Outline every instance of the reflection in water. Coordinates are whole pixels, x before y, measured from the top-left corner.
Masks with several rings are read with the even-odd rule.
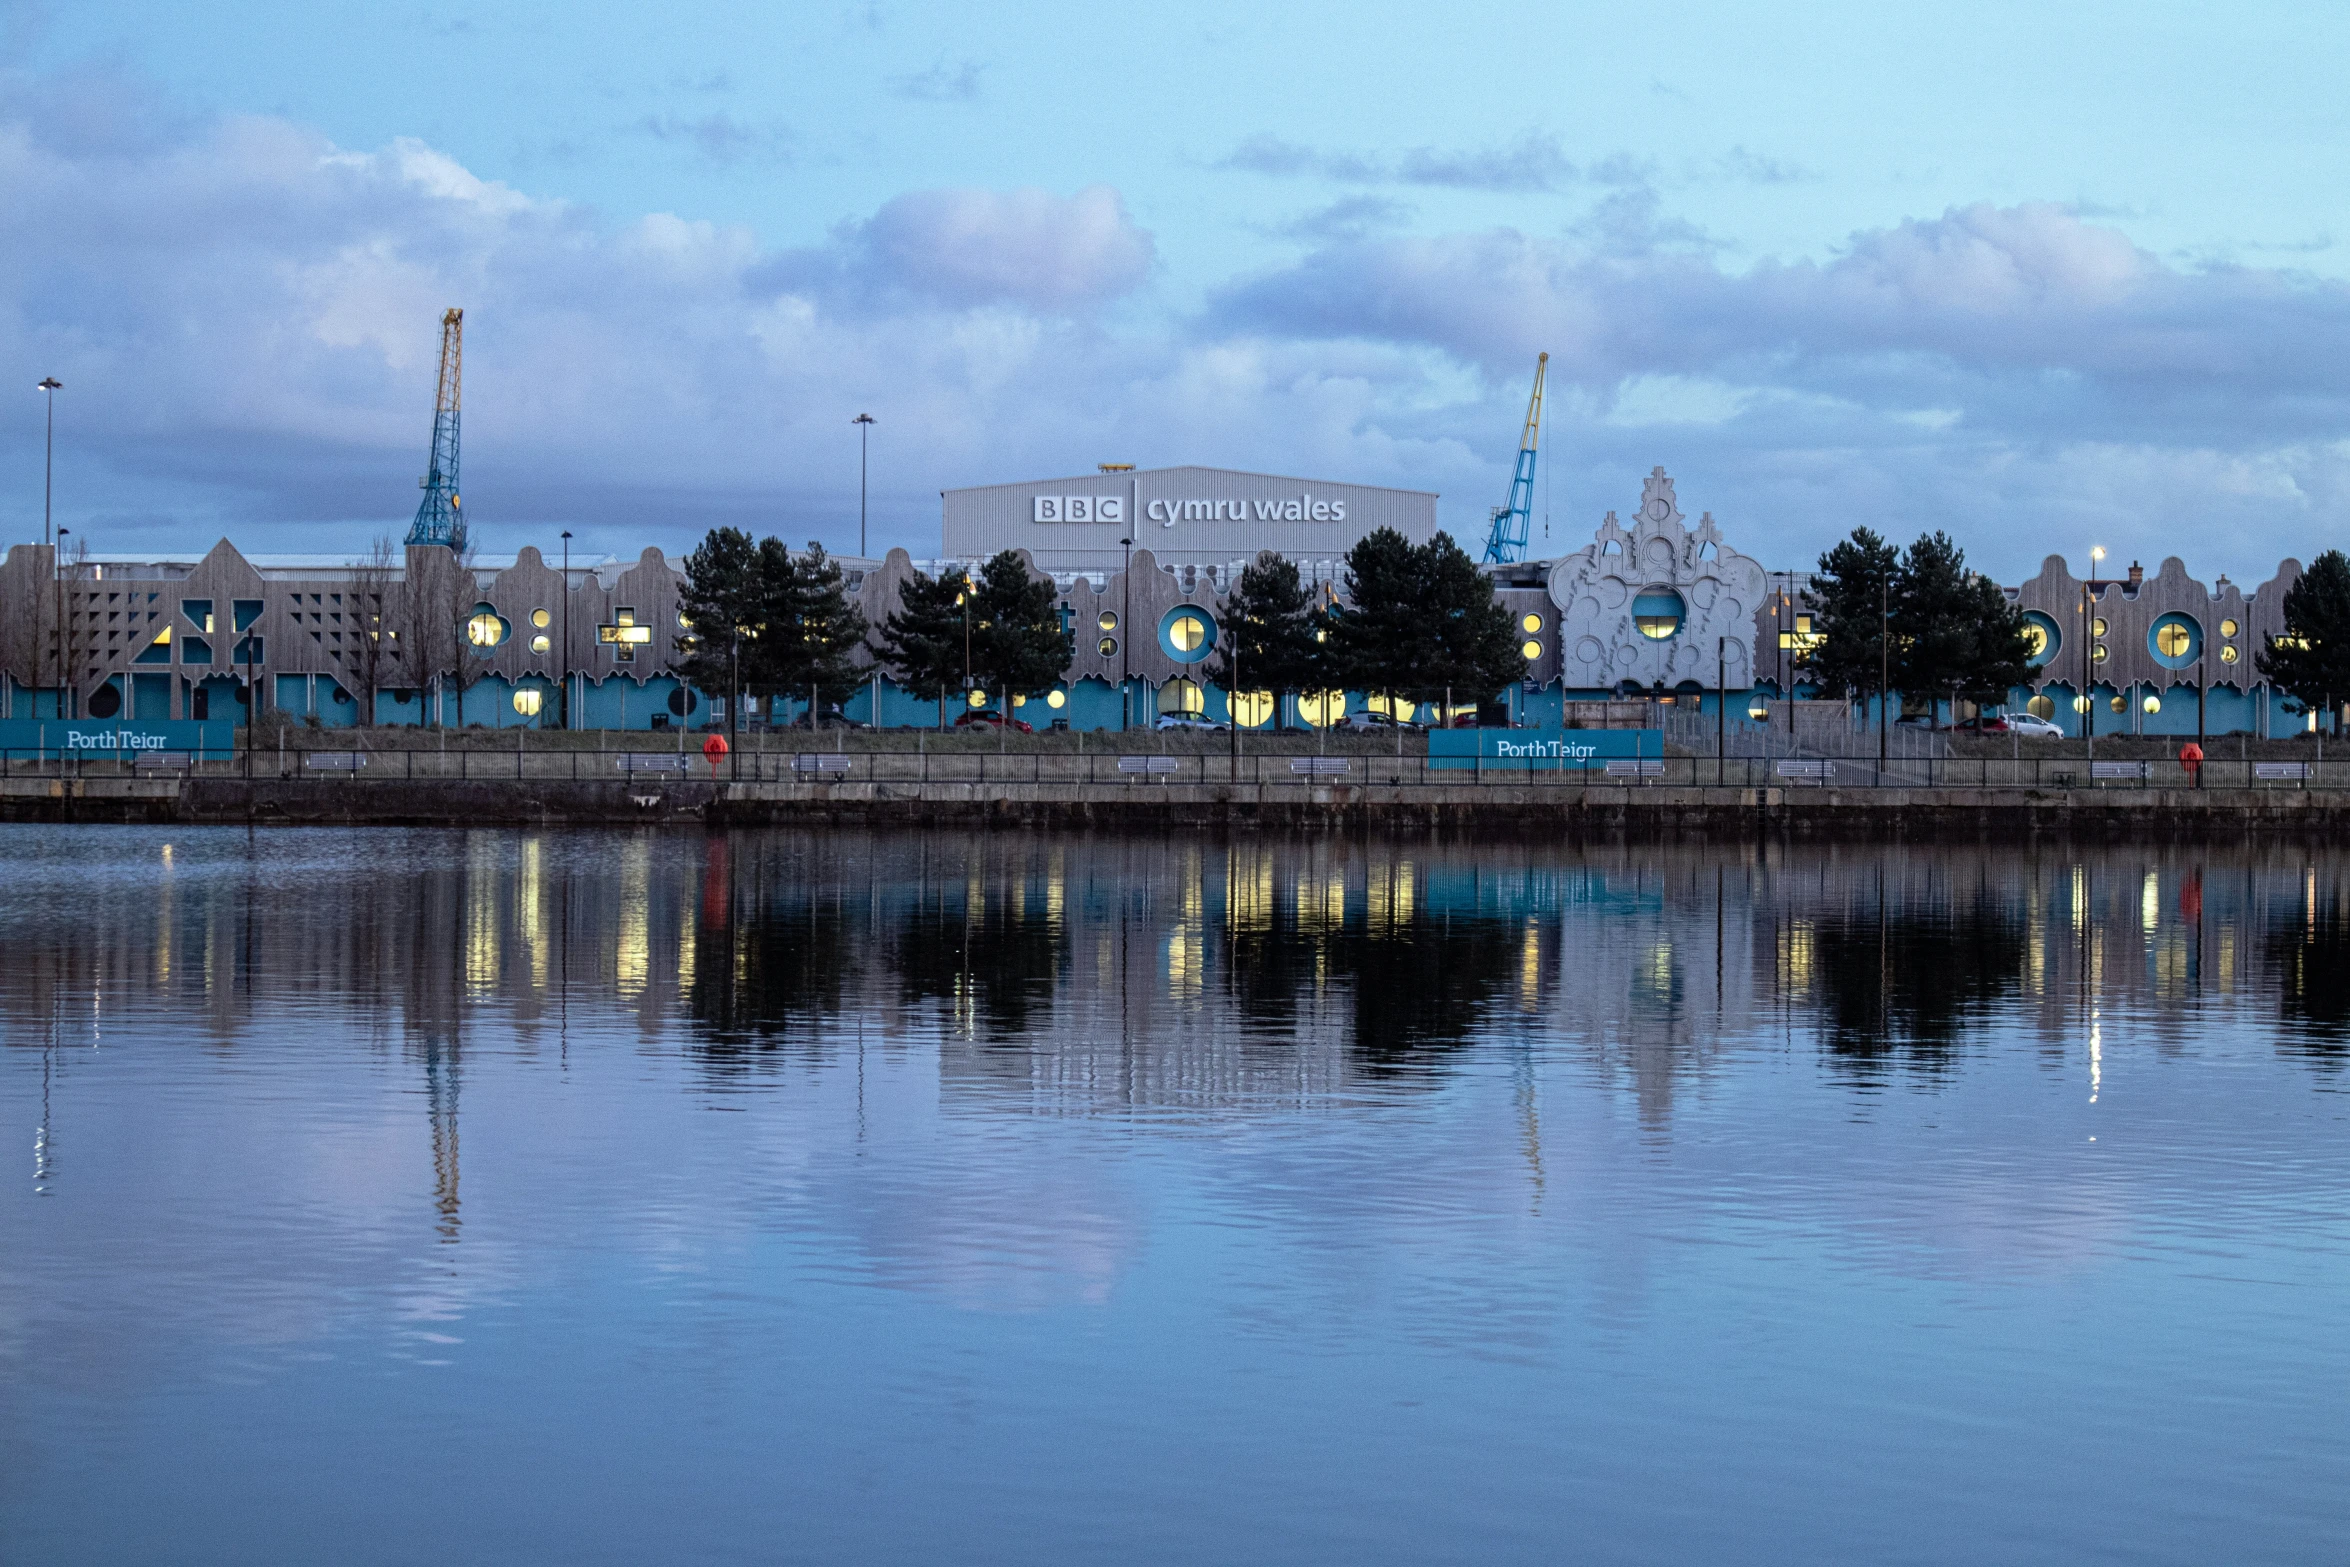
[[[2317,870],[2311,867],[2284,897],[2271,897],[2263,934],[2266,961],[2274,973],[2281,1015],[2292,1028],[2283,1041],[2285,1049],[2337,1067],[2350,1050],[2350,915],[2343,906],[2344,886],[2329,876],[2321,886]]]
[[[1898,903],[1890,902],[1882,882],[1853,889],[1860,895],[1842,910],[1812,920],[1805,934],[1820,1036],[1834,1057],[1862,1073],[1893,1062],[1928,1071],[1946,1070],[1965,1036],[1980,1027],[1995,1006],[2014,995],[2026,959],[2026,924],[2020,909],[1986,885],[1920,888]]]

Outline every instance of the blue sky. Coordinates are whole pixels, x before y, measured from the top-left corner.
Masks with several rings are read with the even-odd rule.
[[[424,6],[0,4],[1,348],[27,391],[0,438],[12,535],[38,529],[39,376],[60,376],[60,512],[103,550],[226,532],[256,548],[338,548],[405,525],[427,434],[437,312],[468,309],[466,491],[489,549],[548,542],[566,525],[606,548],[682,547],[718,521],[854,547],[856,411],[874,413],[874,542],[935,549],[939,487],[1085,470],[1096,461],[1201,462],[1441,490],[1446,524],[1469,536],[1501,494],[1535,352],[1555,356],[1545,483],[1551,549],[1573,548],[1661,462],[1740,545],[1776,566],[1806,561],[1857,522],[1903,537],[1944,526],[2007,581],[2089,546],[2251,580],[2336,542],[2350,487],[2350,301],[2334,206],[2350,118],[2334,80],[2350,16],[2305,5],[1898,8],[1190,6],[1116,14],[1097,6]]]

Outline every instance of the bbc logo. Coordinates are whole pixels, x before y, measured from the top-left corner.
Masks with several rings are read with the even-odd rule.
[[[1118,496],[1038,495],[1033,497],[1033,522],[1119,523],[1123,521],[1123,498]]]

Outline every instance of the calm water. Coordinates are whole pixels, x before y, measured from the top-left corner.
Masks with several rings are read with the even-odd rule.
[[[13,1562],[2341,1562],[2350,1552],[2350,857],[2297,850],[1775,852],[896,834],[673,836],[9,829],[1,907],[0,1558]]]

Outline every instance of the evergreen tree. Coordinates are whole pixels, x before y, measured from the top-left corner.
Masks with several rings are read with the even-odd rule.
[[[1390,696],[1419,687],[1419,673],[1435,656],[1435,637],[1423,608],[1420,581],[1424,564],[1419,553],[1398,531],[1383,526],[1360,538],[1346,555],[1346,605],[1326,614],[1325,675],[1330,689],[1352,689]]]
[[[944,702],[947,692],[962,690],[965,678],[965,623],[962,599],[972,584],[959,569],[934,579],[917,570],[900,584],[900,607],[886,618],[879,640],[881,662],[899,684],[918,696],[930,697],[940,703],[940,728],[945,727]]]
[[[772,595],[771,567],[762,560],[763,548],[741,529],[713,528],[683,562],[686,580],[680,591],[679,610],[688,627],[676,640],[680,673],[688,684],[706,693],[730,694],[738,682],[746,688],[756,686],[755,640]]]
[[[840,569],[813,540],[807,554],[796,558],[770,539],[762,547],[762,578],[767,587],[758,634],[758,668],[762,688],[804,695],[813,690],[843,691],[860,677],[852,658],[869,631],[862,610],[847,598]]]
[[[1488,703],[1507,685],[1522,678],[1526,667],[1509,609],[1497,599],[1492,581],[1446,532],[1439,532],[1419,551],[1424,612],[1430,624],[1432,647],[1414,688],[1422,700]]]
[[[1803,597],[1819,641],[1804,658],[1805,671],[1820,690],[1848,697],[1879,691],[1884,644],[1884,618],[1900,564],[1898,551],[1871,530],[1862,526],[1821,556],[1818,572]]]
[[[1038,696],[1058,684],[1073,657],[1073,641],[1059,614],[1057,590],[1050,578],[1033,575],[1019,553],[1006,549],[983,564],[972,605],[972,674],[975,686],[997,695]]]
[[[1943,532],[1922,535],[1905,553],[1892,586],[1892,687],[1909,697],[1930,703],[1946,698],[2001,704],[2030,676],[2024,614],[1995,582],[1965,568],[1963,551]]]
[[[1324,644],[1316,639],[1320,628],[1313,590],[1303,581],[1295,562],[1268,550],[1243,569],[1231,595],[1225,599],[1218,658],[1208,666],[1208,676],[1230,693],[1238,689],[1272,692],[1278,709],[1278,699],[1320,689],[1327,683],[1321,674]]]
[[[2256,654],[2255,663],[2261,675],[2314,711],[2350,699],[2350,560],[2339,550],[2328,550],[2316,558],[2287,591],[2281,606],[2286,629]]]

